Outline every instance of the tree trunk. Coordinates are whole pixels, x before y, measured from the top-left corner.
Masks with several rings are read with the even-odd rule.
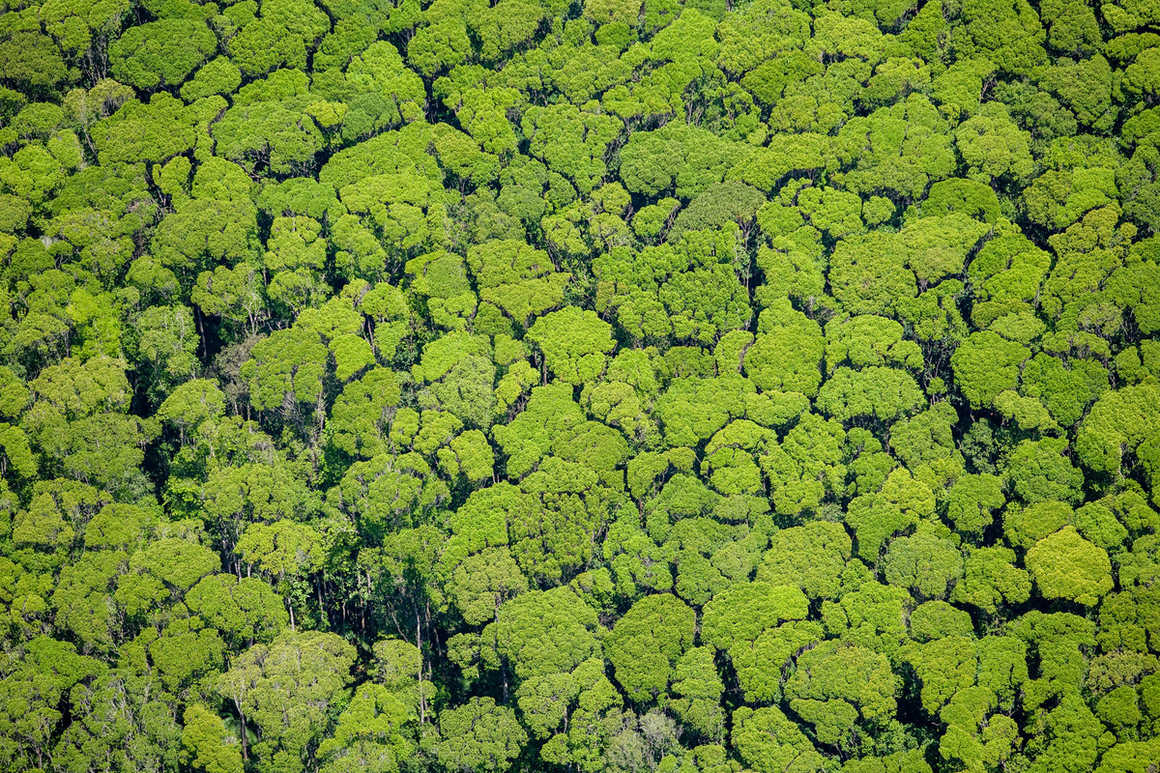
[[[423,661],[421,630],[419,611],[417,607],[415,611],[416,623],[416,644],[420,655],[418,675],[419,702],[420,714],[420,721],[421,725],[425,723],[426,706],[425,695],[422,684],[423,680],[424,660]]]
[[[237,709],[240,720],[240,737],[241,749],[243,761],[248,761],[248,748],[246,726],[244,712],[239,701],[235,699],[235,705]]]

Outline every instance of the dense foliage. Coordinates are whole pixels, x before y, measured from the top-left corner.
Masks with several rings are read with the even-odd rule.
[[[1154,771],[1160,756],[1160,164],[1160,4],[1147,0],[123,0],[0,0],[0,770],[399,773],[438,771],[857,773]]]

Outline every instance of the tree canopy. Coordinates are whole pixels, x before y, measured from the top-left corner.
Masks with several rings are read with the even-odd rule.
[[[1142,0],[6,0],[0,17],[0,771],[691,773],[1147,773],[1160,761],[1160,8]]]

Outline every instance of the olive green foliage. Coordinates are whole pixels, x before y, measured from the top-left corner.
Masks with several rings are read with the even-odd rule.
[[[644,773],[1154,773],[1160,752],[1160,5],[1133,0],[7,0],[0,20],[0,771]]]

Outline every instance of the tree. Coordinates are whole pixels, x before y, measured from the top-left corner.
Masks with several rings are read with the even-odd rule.
[[[885,585],[875,582],[865,582],[860,586],[845,593],[837,601],[823,600],[821,616],[827,634],[886,655],[893,658],[901,646],[908,641],[907,618],[915,602],[907,591],[892,585]]]
[[[841,524],[815,521],[807,524],[777,531],[772,537],[770,547],[763,555],[757,570],[756,579],[777,584],[796,584],[811,598],[836,598],[839,593],[842,572],[851,555],[851,540]]]
[[[216,94],[228,94],[234,92],[241,83],[241,71],[231,60],[223,56],[219,56],[207,62],[198,69],[192,78],[186,81],[182,86],[180,91],[182,98],[188,102],[192,102],[202,98]]]
[[[929,183],[950,177],[955,165],[953,149],[936,109],[924,96],[912,95],[888,107],[882,107],[865,117],[857,116],[846,122],[838,132],[834,146],[837,162],[842,170],[835,180],[859,194],[886,189],[899,198],[918,198]]]
[[[468,248],[467,261],[479,289],[481,300],[493,304],[520,326],[527,326],[532,318],[550,310],[563,302],[565,285],[569,277],[567,273],[554,271],[555,266],[545,251],[536,249],[521,240],[492,240],[479,245],[473,245]]]
[[[741,155],[742,147],[720,138],[701,128],[674,123],[652,132],[637,132],[632,135],[620,154],[620,178],[630,192],[652,195],[674,189],[679,199],[690,199],[710,185],[721,182],[729,170]]]
[[[99,160],[104,164],[152,162],[166,161],[178,154],[191,149],[195,144],[202,111],[212,110],[211,119],[217,112],[220,105],[209,103],[186,106],[165,92],[158,92],[146,103],[134,100],[125,102],[116,112],[91,126],[89,134]]]
[[[189,758],[191,764],[208,773],[240,773],[243,769],[242,757],[239,744],[229,736],[223,720],[203,705],[195,704],[186,708],[183,718],[182,744]]]
[[[1152,460],[1157,457],[1152,443],[1144,439],[1153,436],[1154,411],[1142,409],[1156,396],[1154,387],[1140,385],[1107,393],[1096,402],[1076,433],[1076,451],[1084,465],[1097,472],[1120,474],[1124,450],[1135,448],[1138,461],[1153,485],[1160,467]]]
[[[528,337],[541,348],[546,366],[559,378],[567,383],[578,384],[594,379],[603,372],[609,354],[615,345],[610,334],[611,327],[590,311],[583,312],[573,306],[541,317],[528,329]]]
[[[855,315],[847,317],[836,317],[826,324],[826,368],[828,373],[833,373],[836,367],[846,363],[855,368],[870,366],[901,365],[914,370],[922,365],[922,353],[917,344],[904,338],[902,324],[877,315]]]
[[[764,310],[758,320],[759,335],[746,354],[743,367],[745,372],[761,390],[796,391],[814,397],[821,381],[819,368],[823,349],[821,332],[817,324],[792,308],[787,301]]]
[[[955,130],[956,144],[969,169],[970,176],[990,184],[1001,179],[1019,183],[1031,175],[1034,165],[1029,149],[1030,134],[1019,130],[1006,114],[1006,110],[990,102],[976,115],[964,122]]]
[[[6,763],[15,766],[40,766],[52,759],[51,741],[63,717],[60,709],[62,699],[75,684],[96,676],[104,670],[102,664],[96,659],[78,654],[73,645],[42,635],[22,644],[12,665],[6,668],[0,686],[5,696],[4,713],[0,715],[6,741],[0,748]]]
[[[998,712],[993,693],[981,687],[970,687],[960,690],[940,712],[940,717],[948,726],[939,743],[939,754],[950,763],[962,765],[967,769],[985,769],[986,766],[1000,764],[1008,758],[1019,739],[1017,726],[1011,718]]]
[[[75,358],[69,358],[56,365],[45,368],[31,384],[35,403],[22,417],[22,427],[37,449],[58,469],[80,480],[122,493],[139,489],[143,482],[140,466],[143,460],[144,429],[138,417],[128,415],[129,388],[123,361],[102,356],[91,358],[83,364]]]
[[[732,721],[731,743],[745,762],[756,770],[768,773],[784,770],[804,770],[815,769],[824,765],[824,759],[807,737],[779,708],[771,706],[757,709],[742,706],[733,712]]]
[[[446,484],[431,473],[431,467],[418,453],[410,452],[396,455],[389,452],[383,452],[366,461],[354,463],[327,497],[352,518],[357,527],[365,534],[382,536],[398,528],[414,525],[423,521],[426,515],[448,496]]]
[[[829,276],[832,294],[850,314],[871,314],[892,315],[903,300],[917,295],[917,285],[913,273],[905,267],[900,239],[894,234],[878,231],[867,234],[851,236],[841,240],[835,245]]]
[[[547,591],[531,590],[509,601],[501,607],[497,620],[484,631],[485,640],[491,638],[497,653],[510,663],[517,677],[526,678],[542,673],[566,672],[599,653],[599,644],[594,634],[598,626],[597,613],[580,599],[570,587],[561,586]]]
[[[671,688],[673,708],[687,726],[704,737],[717,742],[723,740],[725,729],[725,716],[719,702],[725,689],[714,663],[712,648],[707,647],[692,647],[677,662],[674,669]]]
[[[605,176],[604,158],[609,144],[620,133],[621,123],[611,116],[582,113],[571,105],[556,105],[551,107],[533,107],[524,112],[521,127],[529,142],[529,154],[546,162],[546,166],[572,179],[581,194],[588,194]]]
[[[952,601],[971,604],[992,614],[998,612],[1002,604],[1022,604],[1030,598],[1031,581],[1027,571],[1015,565],[1016,552],[1002,547],[984,547],[969,550],[964,560],[964,575],[955,586],[951,595]]]
[[[746,271],[739,231],[734,225],[727,224],[714,230],[692,231],[672,235],[667,243],[637,251],[624,246],[615,246],[593,260],[592,270],[596,277],[596,309],[602,313],[614,311],[617,323],[636,339],[652,343],[672,339],[710,345],[721,333],[745,327],[752,315],[744,286],[739,280],[738,269]]]
[[[213,127],[212,134],[221,155],[251,171],[264,163],[277,175],[312,170],[315,154],[323,149],[325,143],[320,124],[327,125],[330,119],[325,115],[315,118],[309,111],[319,103],[307,103],[304,98],[305,82],[300,80],[296,92],[278,100],[278,91],[286,86],[269,84],[266,90],[249,92],[250,99],[237,101]],[[296,71],[277,71],[266,80],[272,80],[283,72],[288,81]],[[243,73],[247,68],[239,62]]]
[[[343,81],[324,90],[325,96],[345,106],[341,131],[343,138],[349,140],[365,137],[386,128],[393,128],[420,118],[426,105],[426,97],[420,78],[406,67],[397,49],[389,41],[375,41],[349,60]]]
[[[1083,498],[1080,490],[1085,478],[1082,473],[1064,454],[1068,446],[1065,438],[1045,438],[1037,441],[1031,440],[1021,441],[1007,458],[1005,468],[1006,476],[1012,483],[1017,494],[1026,501],[1035,502],[1054,499],[1075,502]]]
[[[673,674],[673,668],[683,652],[691,646],[695,629],[695,612],[674,596],[662,594],[645,597],[637,602],[617,622],[605,643],[608,658],[612,663],[617,679],[631,699],[642,703],[654,700],[665,691]]]
[[[510,524],[512,552],[518,564],[531,578],[541,581],[567,578],[580,569],[588,566],[596,551],[593,534],[601,535],[623,502],[622,495],[604,485],[599,485],[599,475],[587,466],[551,456],[545,459],[539,469],[529,474],[521,483],[521,490],[530,496],[530,511],[524,519],[513,519]]]
[[[486,428],[491,425],[495,411],[494,387],[496,371],[491,348],[486,338],[460,333],[451,333],[424,345],[421,361],[411,368],[416,380],[430,385],[427,389],[433,402],[454,414],[470,426]]]
[[[779,515],[792,519],[819,508],[826,494],[844,493],[846,470],[843,460],[843,447],[845,435],[840,423],[832,419],[826,420],[812,413],[805,413],[801,419],[785,436],[779,446],[771,446],[768,455],[761,459],[761,465],[769,480],[774,508]]]
[[[262,770],[304,770],[310,762],[315,742],[325,729],[328,709],[332,702],[343,701],[355,655],[354,648],[335,634],[312,631],[284,633],[270,644],[255,644],[235,658],[229,669],[218,678],[216,689],[222,697],[232,702],[238,714],[243,757],[253,754]],[[247,742],[247,725],[252,723],[256,736],[252,743]]]
[[[240,578],[227,574],[212,574],[203,578],[186,593],[184,600],[189,608],[204,619],[228,641],[236,645],[251,646],[256,643],[268,643],[278,636],[288,624],[288,616],[281,598],[267,582],[255,577]]]
[[[808,599],[794,586],[777,586],[761,581],[750,583],[742,581],[725,586],[703,609],[701,638],[704,643],[728,654],[737,672],[740,685],[747,699],[754,702],[771,700],[780,696],[781,668],[799,649],[819,641],[822,636],[821,626],[811,622],[785,622],[803,620],[808,615]]]
[[[358,687],[350,702],[339,717],[333,733],[319,744],[318,757],[324,763],[320,770],[339,771],[352,764],[376,773],[394,773],[400,769],[400,763],[413,758],[417,750],[407,731],[407,725],[416,722],[417,718],[411,709],[387,688],[373,683],[364,683]]]
[[[1006,340],[994,332],[987,331],[974,333],[956,349],[951,358],[956,380],[972,407],[989,406],[1002,391],[1017,387],[1018,367],[1030,354],[1027,348],[1015,342]]]
[[[920,599],[945,597],[951,585],[960,577],[963,570],[962,557],[942,526],[921,522],[913,535],[895,538],[890,543],[882,563],[885,579],[892,585],[908,588]]]
[[[462,706],[447,710],[440,715],[440,740],[432,747],[436,758],[447,770],[506,770],[528,738],[511,709],[498,705],[490,698],[473,698]]]
[[[1102,747],[1112,743],[1112,739],[1103,740],[1107,731],[1079,696],[1074,694],[1064,696],[1056,708],[1040,714],[1034,719],[1034,727],[1042,733],[1036,734],[1028,744],[1027,753],[1033,761],[1030,769],[1035,771],[1053,769],[1065,771],[1078,770],[1094,765]]]
[[[826,382],[818,394],[818,406],[825,414],[847,422],[856,417],[870,417],[882,422],[888,423],[907,413],[915,410],[923,404],[923,397],[912,376],[899,369],[870,366],[861,370],[839,368]]]
[[[959,533],[980,535],[993,523],[995,511],[1007,502],[1003,494],[1001,480],[996,476],[984,473],[976,475],[965,475],[955,482],[948,494],[947,507],[947,517]]]
[[[112,73],[114,77],[139,89],[149,90],[167,86],[179,86],[217,48],[217,41],[212,31],[199,18],[183,19],[164,19],[128,29],[108,48]]]
[[[692,200],[677,216],[669,233],[675,236],[687,231],[716,229],[736,222],[744,234],[748,232],[754,221],[758,208],[765,202],[765,198],[760,192],[748,185],[733,181],[728,181],[708,188]]]
[[[272,524],[256,523],[250,524],[241,535],[235,548],[242,560],[273,579],[282,596],[287,598],[291,628],[295,628],[294,601],[301,603],[310,590],[306,585],[306,579],[319,569],[322,559],[321,541],[317,532],[309,526],[288,521],[279,521]]]
[[[1087,605],[1093,605],[1113,587],[1110,562],[1105,551],[1079,536],[1074,527],[1068,526],[1039,541],[1027,551],[1026,563],[1038,590],[1045,598],[1063,598]]]
[[[231,56],[245,74],[249,76],[261,75],[282,64],[292,67],[305,67],[307,47],[313,48],[314,43],[329,28],[329,20],[322,11],[312,4],[303,3],[298,0],[278,0],[262,4],[260,16],[252,17],[237,30],[237,34],[229,41],[228,49]]]
[[[18,30],[12,34],[8,34],[0,45],[0,61],[3,61],[7,78],[19,84],[24,84],[33,88],[51,87],[65,80],[68,75],[66,65],[52,39],[38,30]]]
[[[134,327],[138,337],[135,342],[139,373],[152,382],[150,391],[155,395],[154,399],[159,402],[177,385],[187,381],[198,374],[196,351],[200,342],[193,317],[189,309],[183,305],[149,307],[134,318]]]

